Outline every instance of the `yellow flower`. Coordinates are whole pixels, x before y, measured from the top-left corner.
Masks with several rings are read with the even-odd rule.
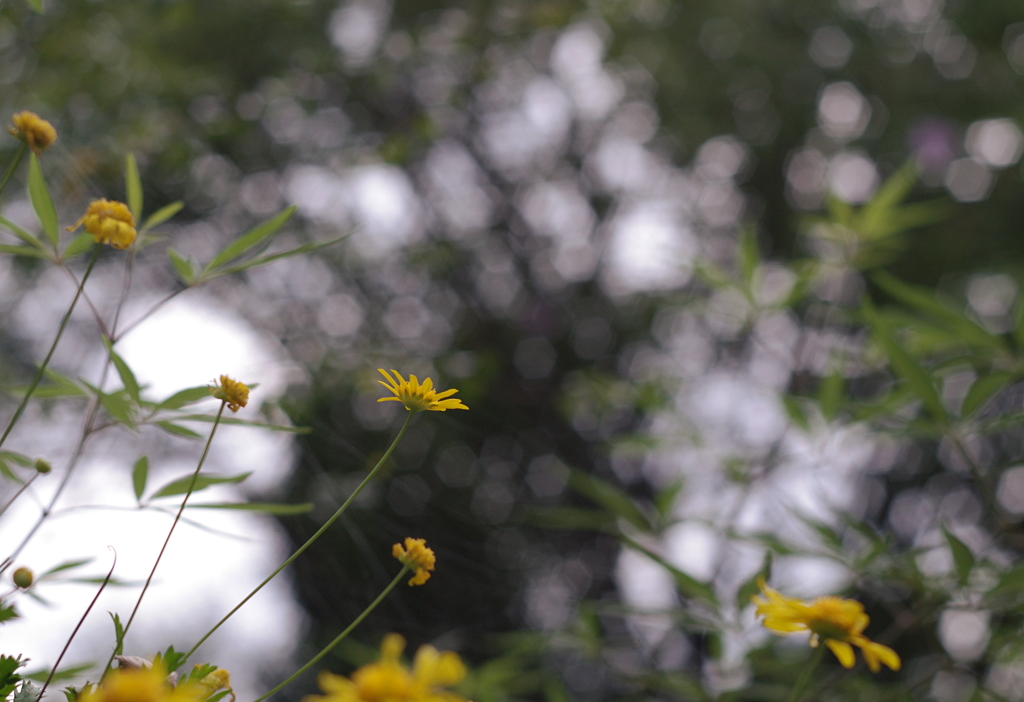
[[[219,376],[219,384],[210,387],[210,392],[212,396],[225,402],[228,408],[233,412],[237,412],[241,407],[246,407],[249,394],[249,388],[243,383],[236,381],[225,375]]]
[[[404,542],[404,547],[397,543],[393,545],[392,555],[400,562],[414,571],[414,577],[407,583],[411,586],[424,584],[431,576],[429,571],[434,571],[436,560],[434,552],[425,545],[425,540],[407,537]]]
[[[377,402],[392,401],[401,401],[408,411],[416,412],[425,410],[438,411],[445,411],[449,409],[470,409],[457,398],[450,398],[459,390],[450,389],[440,393],[434,391],[432,381],[428,376],[421,385],[415,375],[410,375],[408,382],[397,371],[393,370],[394,378],[384,369],[377,369],[389,382],[377,381],[396,396],[381,398]]]
[[[757,615],[764,617],[763,625],[768,629],[780,633],[811,631],[810,646],[817,647],[823,638],[826,645],[836,656],[843,667],[852,668],[855,662],[855,655],[851,644],[860,647],[867,664],[872,672],[878,672],[882,663],[894,671],[899,670],[901,663],[899,656],[889,647],[873,642],[862,634],[870,620],[862,604],[856,601],[832,596],[818,598],[810,602],[788,597],[769,587],[762,578],[757,581],[764,597],[752,596]]]
[[[8,129],[10,134],[22,140],[37,154],[52,145],[57,137],[56,131],[51,124],[34,113],[29,111],[24,111],[12,115],[12,125]]]
[[[401,663],[400,656],[405,646],[404,638],[396,634],[389,634],[382,642],[380,660],[361,667],[353,673],[350,679],[323,671],[318,678],[319,687],[326,695],[305,697],[303,702],[467,702],[463,697],[444,689],[464,680],[466,669],[459,656],[453,652],[439,652],[431,646],[423,646],[418,650],[411,670]]]
[[[125,249],[133,243],[137,235],[134,218],[125,203],[103,199],[92,201],[86,212],[73,226],[67,228],[67,231],[73,231],[84,225],[86,232],[92,235],[96,243],[111,245],[114,249]]]
[[[206,690],[206,697],[211,696],[219,690],[225,690],[229,693],[231,702],[235,702],[236,696],[231,685],[229,672],[222,668],[218,668],[198,681],[198,685]],[[199,668],[202,666],[197,665],[193,668]]]
[[[78,698],[78,702],[199,702],[208,696],[202,687],[187,683],[173,687],[168,686],[167,672],[163,665],[159,663],[150,667],[130,668],[119,668],[110,672],[99,685],[93,686],[82,693]]]

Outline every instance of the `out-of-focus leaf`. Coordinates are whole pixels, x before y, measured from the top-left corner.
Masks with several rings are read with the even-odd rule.
[[[224,484],[235,484],[243,481],[250,476],[251,472],[230,476],[219,476],[201,473],[195,477],[193,492],[197,492],[213,485]],[[193,475],[186,476],[167,483],[150,496],[150,499],[185,494],[193,483]]]
[[[755,272],[760,262],[760,254],[756,234],[752,227],[744,227],[741,233],[737,255],[738,257],[738,264],[741,278],[748,288],[751,286]]]
[[[158,421],[154,424],[166,432],[176,436],[192,439],[198,439],[202,438],[202,435],[192,430],[169,421]]]
[[[608,482],[577,469],[570,469],[569,486],[619,517],[623,518],[635,527],[646,532],[652,531],[653,526],[647,516],[625,492]]]
[[[620,538],[625,545],[644,554],[666,569],[673,577],[680,592],[686,596],[704,600],[713,604],[717,604],[717,598],[713,589],[708,585],[699,581],[670,563],[663,557],[642,544],[620,533]]]
[[[68,561],[62,563],[48,570],[41,575],[40,579],[68,570],[85,565],[93,561],[93,558],[86,558],[88,559],[83,559]]]
[[[141,221],[143,206],[143,191],[141,182],[135,157],[132,153],[127,153],[125,160],[125,181],[127,204],[135,222]]]
[[[133,405],[127,392],[125,391],[119,391],[112,393],[101,393],[99,397],[100,402],[104,409],[110,416],[114,420],[129,427],[134,427],[135,423],[132,416]]]
[[[194,282],[196,277],[195,264],[191,261],[183,257],[170,246],[167,250],[167,254],[175,271],[179,277],[187,286],[191,286]]]
[[[12,255],[27,256],[27,257],[44,259],[49,257],[46,254],[31,247],[26,246],[10,245],[0,244],[0,253],[4,253]]]
[[[156,410],[174,409],[178,409],[186,405],[194,403],[211,397],[209,386],[204,385],[185,389],[175,393],[158,404]]]
[[[81,233],[74,237],[64,250],[61,256],[63,260],[69,260],[89,250],[95,243],[93,236],[87,233]]]
[[[220,424],[227,424],[267,429],[273,431],[302,434],[309,433],[310,429],[307,427],[295,427],[247,420],[222,416],[220,420]],[[176,421],[195,421],[211,423],[216,419],[215,415],[191,414],[176,417]],[[249,385],[251,390],[256,385]]]
[[[229,510],[252,511],[281,516],[303,514],[311,511],[314,505],[312,503],[290,504],[268,503],[254,503],[217,503],[187,504],[188,508],[220,509]]]
[[[225,266],[218,269],[211,274],[204,279],[210,279],[239,272],[250,268],[263,265],[281,259],[311,252],[336,244],[349,237],[345,235],[328,241],[308,243],[288,251],[260,257],[231,266]]]
[[[996,372],[978,377],[969,389],[963,401],[961,409],[961,416],[968,417],[983,406],[995,393],[1013,383],[1016,378],[1014,374],[1006,372]]]
[[[818,390],[818,394],[817,398],[822,412],[826,419],[831,420],[835,419],[841,406],[844,395],[845,383],[844,377],[838,371],[833,373],[821,379]]]
[[[685,484],[682,480],[678,480],[655,493],[653,503],[656,510],[663,521],[669,517],[677,497]]]
[[[736,602],[737,608],[741,610],[751,603],[751,598],[760,592],[759,584],[759,580],[766,581],[770,579],[773,556],[771,550],[766,550],[761,568],[737,589]]]
[[[867,321],[872,328],[895,373],[905,380],[915,395],[920,399],[931,416],[942,424],[948,424],[948,415],[943,405],[931,375],[909,354],[895,341],[890,328],[882,316],[878,314],[869,298],[865,298],[861,309]]]
[[[914,160],[908,160],[902,167],[890,175],[866,205],[860,210],[857,225],[860,234],[868,238],[879,238],[893,233],[889,230],[891,216],[896,208],[906,197],[917,181],[918,169]]]
[[[172,217],[184,207],[183,201],[176,201],[161,208],[151,215],[144,223],[140,231],[147,231],[163,223]]]
[[[112,343],[108,338],[104,336],[103,342],[110,356],[111,361],[115,366],[125,390],[132,399],[137,403],[141,401],[140,390],[136,377],[122,357],[114,351]]]
[[[51,682],[60,682],[78,677],[82,673],[89,671],[95,666],[95,662],[90,662],[62,668],[54,673]],[[51,673],[50,669],[41,669],[24,675],[23,677],[39,682],[45,682]]]
[[[796,397],[792,395],[787,395],[783,397],[783,406],[792,422],[805,430],[809,428],[809,420],[806,412],[802,404],[802,398]]]
[[[545,528],[589,530],[610,533],[615,533],[615,517],[607,512],[602,510],[575,508],[566,507],[534,510],[530,514],[529,523]]]
[[[25,467],[34,466],[35,461],[27,455],[16,452],[5,450],[0,451],[0,459],[14,463]]]
[[[173,646],[169,646],[168,649],[161,654],[158,654],[157,658],[163,661],[168,672],[173,672],[177,670],[185,660],[184,652],[176,652]]]
[[[42,252],[46,252],[46,248],[39,239],[18,225],[0,216],[0,225],[8,229],[16,236],[24,242],[34,248]]]
[[[0,601],[0,623],[6,622],[19,617],[13,605],[8,605]],[[0,660],[4,659],[0,656]]]
[[[141,502],[141,498],[144,493],[148,477],[149,465],[149,461],[147,456],[143,455],[135,462],[132,472],[132,480],[133,490],[137,500]]]
[[[292,205],[268,221],[244,233],[229,244],[209,262],[203,272],[208,272],[239,257],[252,248],[258,245],[278,232],[295,211],[296,206]]]
[[[942,524],[942,530],[953,557],[954,564],[960,585],[962,586],[966,585],[975,562],[974,555],[968,546],[950,532],[946,526]]]
[[[123,650],[124,628],[117,613],[109,613],[113,621],[115,629],[115,640],[114,655],[123,655]]]
[[[997,583],[986,593],[986,597],[990,599],[1007,597],[1009,595],[1014,595],[1020,597],[1024,596],[1024,564],[1018,564],[1001,575]]]
[[[42,230],[52,244],[54,251],[57,250],[59,237],[58,228],[58,218],[53,199],[41,171],[39,160],[35,153],[31,153],[30,158],[28,176],[28,189],[30,200],[40,222]]]

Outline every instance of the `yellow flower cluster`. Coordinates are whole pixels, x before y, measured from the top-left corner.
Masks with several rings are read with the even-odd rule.
[[[110,245],[116,249],[126,249],[135,241],[137,234],[133,215],[124,203],[103,199],[92,201],[83,217],[66,230],[73,231],[80,226],[84,226],[86,232],[92,235],[96,243]]]
[[[200,702],[209,696],[209,691],[198,685],[186,683],[173,687],[168,684],[167,672],[163,665],[159,663],[150,667],[128,668],[119,668],[110,672],[99,685],[86,687],[78,698],[78,702]]]
[[[434,571],[436,560],[434,552],[425,545],[425,540],[407,537],[404,542],[404,546],[397,543],[393,545],[393,556],[400,562],[414,572],[414,577],[408,581],[409,586],[420,585],[424,584],[431,576],[429,571]]]
[[[9,133],[25,142],[32,151],[38,154],[43,150],[51,146],[57,138],[57,132],[51,124],[34,113],[29,111],[24,111],[12,115],[12,125],[8,129]]]
[[[392,401],[400,401],[411,413],[425,410],[436,411],[445,411],[449,409],[469,409],[460,399],[449,397],[459,391],[455,389],[451,389],[438,393],[433,389],[433,382],[428,376],[421,385],[415,375],[411,375],[407,382],[401,374],[392,369],[393,377],[383,369],[377,369],[389,382],[377,381],[396,396],[381,398],[377,402]]]
[[[219,383],[210,387],[210,392],[212,396],[225,402],[227,406],[232,412],[236,412],[241,408],[247,405],[249,390],[248,386],[225,375],[219,376]]]
[[[856,601],[832,596],[818,598],[810,602],[788,597],[769,587],[761,578],[758,583],[764,597],[753,596],[757,615],[764,617],[763,625],[768,629],[778,633],[811,632],[810,645],[817,648],[823,638],[826,645],[836,656],[843,667],[852,668],[855,662],[855,654],[851,644],[860,648],[871,672],[878,672],[882,663],[893,670],[899,670],[901,663],[899,656],[889,647],[873,642],[862,634],[870,620],[862,604]]]
[[[317,680],[325,696],[307,696],[302,702],[466,702],[465,698],[444,689],[465,679],[466,669],[459,656],[453,652],[439,652],[431,646],[421,646],[417,652],[411,670],[402,664],[400,657],[405,645],[404,639],[396,634],[389,634],[382,642],[380,660],[355,670],[350,679],[323,671]]]

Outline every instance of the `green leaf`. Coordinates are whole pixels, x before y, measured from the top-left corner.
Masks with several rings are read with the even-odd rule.
[[[39,239],[16,224],[0,216],[0,225],[10,230],[16,236],[30,246],[42,252],[46,252],[46,248]]]
[[[564,507],[560,508],[538,509],[531,512],[528,518],[528,522],[539,527],[551,529],[562,529],[596,531],[607,533],[616,533],[614,516],[603,510]]]
[[[102,340],[119,375],[125,390],[132,399],[137,403],[141,401],[140,390],[137,380],[127,363],[114,351],[113,346],[109,338],[104,336]]]
[[[135,423],[132,412],[134,406],[129,397],[128,393],[124,390],[111,393],[100,393],[99,398],[100,402],[104,409],[111,418],[120,423],[130,427],[134,427]]]
[[[267,429],[273,431],[302,434],[309,433],[310,429],[307,427],[299,427],[280,425],[221,416],[220,421],[221,424],[225,424]],[[216,419],[215,415],[193,414],[176,417],[176,421],[195,421],[211,423]],[[249,385],[251,390],[255,385]]]
[[[736,607],[741,610],[751,603],[751,598],[760,592],[759,580],[767,581],[770,577],[773,558],[772,550],[766,550],[761,568],[745,582],[741,585],[737,592],[736,599]]]
[[[944,523],[941,528],[951,551],[959,583],[962,587],[966,585],[975,562],[974,556],[969,547],[951,533]]]
[[[251,472],[230,476],[218,476],[201,473],[195,477],[195,482],[192,491],[194,493],[213,485],[224,484],[235,484],[243,481],[250,476]],[[194,476],[190,474],[166,484],[149,497],[152,499],[183,494],[188,492]]]
[[[38,386],[34,394],[35,397],[48,397],[89,396],[88,390],[73,379],[56,371],[49,367],[47,367],[43,374],[54,384]],[[27,388],[19,388],[20,394],[23,395]]]
[[[831,420],[835,419],[841,406],[844,397],[845,381],[844,377],[838,372],[834,372],[820,381],[817,398],[823,414],[827,420]]]
[[[313,503],[290,504],[268,503],[208,503],[198,504],[188,503],[187,508],[220,509],[231,510],[252,511],[281,516],[301,514],[307,513],[313,509]]]
[[[704,600],[713,604],[717,604],[717,598],[712,588],[706,584],[701,582],[674,566],[661,556],[642,544],[620,533],[620,538],[625,545],[647,556],[669,571],[674,578],[678,589],[683,595]]]
[[[659,516],[663,521],[669,518],[677,497],[682,490],[685,484],[683,480],[677,480],[666,487],[660,490],[655,494],[653,502],[655,508]]]
[[[244,233],[229,244],[208,263],[204,270],[206,272],[235,259],[262,242],[277,233],[294,212],[297,206],[292,206],[287,208],[270,220]]]
[[[82,673],[89,671],[96,665],[93,661],[88,663],[80,664],[63,668],[54,673],[51,682],[60,682],[78,677]],[[24,677],[39,682],[45,682],[50,675],[50,669],[44,668],[24,675]]]
[[[167,650],[161,654],[158,654],[154,663],[158,660],[162,660],[168,672],[173,672],[177,670],[185,660],[184,653],[175,651],[173,646],[169,646]]]
[[[159,209],[148,218],[143,225],[140,231],[147,231],[161,224],[171,218],[184,207],[183,201],[175,201]]]
[[[968,417],[983,406],[994,394],[1013,383],[1017,376],[1013,373],[1003,372],[996,372],[978,377],[969,389],[962,403],[961,412],[961,417]]]
[[[754,274],[760,262],[760,254],[756,234],[752,227],[744,227],[741,235],[737,254],[740,273],[743,281],[749,289],[752,283]]]
[[[10,461],[19,465],[26,467],[34,466],[35,461],[27,455],[7,450],[0,451],[0,458],[6,461]]]
[[[905,198],[916,183],[918,178],[918,167],[912,159],[906,162],[883,183],[874,196],[860,211],[857,224],[857,228],[862,235],[868,238],[878,238],[893,233],[886,229],[892,213]]]
[[[145,489],[148,476],[149,464],[148,457],[144,455],[135,462],[132,472],[132,482],[134,493],[138,502],[140,502]]]
[[[26,0],[30,7],[37,13],[42,14],[43,12],[42,0]]]
[[[2,623],[19,617],[13,605],[7,605],[0,601],[0,623]],[[2,661],[4,657],[0,656],[0,661]]]
[[[89,558],[85,559],[82,559],[64,562],[48,570],[41,575],[40,579],[53,575],[57,573],[76,568],[89,563],[93,561],[93,558]]]
[[[30,199],[45,234],[49,239],[55,251],[57,250],[59,236],[58,229],[58,218],[54,202],[47,185],[43,177],[38,158],[35,153],[30,153],[28,180],[28,190]]]
[[[183,257],[171,247],[167,248],[167,254],[178,277],[187,285],[190,286],[194,283],[196,277],[195,264],[191,261]]]
[[[288,251],[252,259],[233,266],[221,267],[206,279],[210,279],[239,272],[250,268],[263,265],[281,259],[311,252],[333,245],[348,238],[348,234],[328,241],[308,243]]]
[[[82,254],[90,249],[95,243],[93,236],[88,233],[81,233],[73,238],[61,255],[62,259],[68,260]]]
[[[186,405],[194,403],[211,397],[209,386],[204,385],[185,389],[174,394],[163,401],[156,408],[157,410],[174,409],[178,409]]]
[[[135,221],[137,222],[141,221],[143,206],[143,193],[142,186],[135,157],[131,152],[126,155],[125,169],[126,193],[128,207]]]
[[[114,655],[123,655],[124,628],[121,622],[118,614],[114,613],[108,612],[113,620],[115,631],[115,642]]]
[[[577,469],[570,469],[569,486],[619,517],[624,519],[639,529],[646,532],[652,531],[653,526],[648,518],[644,513],[629,496],[613,484],[591,475]]]
[[[922,401],[927,412],[936,420],[943,424],[948,424],[948,415],[943,405],[931,375],[900,345],[896,342],[886,321],[875,309],[869,298],[865,297],[861,310],[873,330],[895,373],[904,379],[915,395]]]
[[[1024,594],[1024,564],[1019,564],[1002,574],[998,582],[986,593],[986,597],[991,598],[996,598],[1008,595],[1020,595]]]
[[[17,255],[43,259],[48,258],[48,255],[31,247],[26,246],[8,245],[4,245],[0,244],[0,253],[4,253],[13,255]]]
[[[173,435],[191,439],[199,439],[203,438],[202,435],[192,430],[169,421],[158,421],[154,424],[168,433]]]

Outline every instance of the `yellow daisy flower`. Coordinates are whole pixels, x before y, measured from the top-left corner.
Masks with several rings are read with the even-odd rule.
[[[78,698],[79,702],[199,702],[209,696],[205,689],[195,684],[186,684],[170,687],[167,681],[167,670],[159,663],[150,667],[130,668],[119,668],[110,672],[99,685],[89,687]]]
[[[32,151],[38,154],[43,150],[51,146],[57,138],[57,133],[52,124],[30,111],[24,111],[12,115],[12,125],[8,129],[9,133],[25,142]]]
[[[758,583],[764,597],[754,596],[751,601],[756,605],[756,615],[764,617],[763,626],[772,631],[785,634],[810,630],[810,646],[817,647],[822,639],[845,668],[852,668],[855,662],[855,655],[851,644],[860,648],[867,664],[872,672],[878,672],[882,663],[894,671],[899,670],[901,663],[899,656],[889,647],[873,642],[862,634],[870,620],[862,604],[856,601],[832,596],[818,598],[810,602],[787,597],[767,586],[762,577]]]
[[[433,382],[428,376],[421,385],[415,375],[410,375],[408,382],[396,370],[392,370],[394,377],[383,369],[377,369],[389,382],[377,381],[396,396],[381,398],[377,402],[392,401],[401,401],[408,411],[416,412],[425,410],[438,411],[445,411],[449,409],[470,409],[457,398],[449,397],[459,391],[455,389],[451,389],[438,393],[433,389]]]
[[[453,652],[439,652],[431,646],[423,646],[417,651],[411,671],[399,660],[405,645],[404,639],[396,634],[389,634],[382,642],[380,660],[361,667],[348,678],[323,671],[317,679],[324,696],[307,696],[302,702],[466,702],[465,698],[444,689],[464,680],[466,669],[459,656]]]
[[[209,387],[212,396],[225,402],[227,406],[232,412],[236,412],[241,408],[247,405],[249,390],[248,386],[225,375],[219,376],[219,383]]]
[[[436,560],[434,552],[425,545],[425,540],[407,537],[404,542],[404,547],[397,543],[393,545],[393,556],[400,562],[414,571],[414,577],[407,583],[411,586],[424,584],[431,576],[429,571],[434,571]]]
[[[67,231],[73,231],[84,225],[86,232],[92,235],[96,243],[111,245],[114,249],[126,249],[135,241],[137,234],[133,215],[124,203],[103,199],[92,201],[86,212],[73,226],[67,228]]]

